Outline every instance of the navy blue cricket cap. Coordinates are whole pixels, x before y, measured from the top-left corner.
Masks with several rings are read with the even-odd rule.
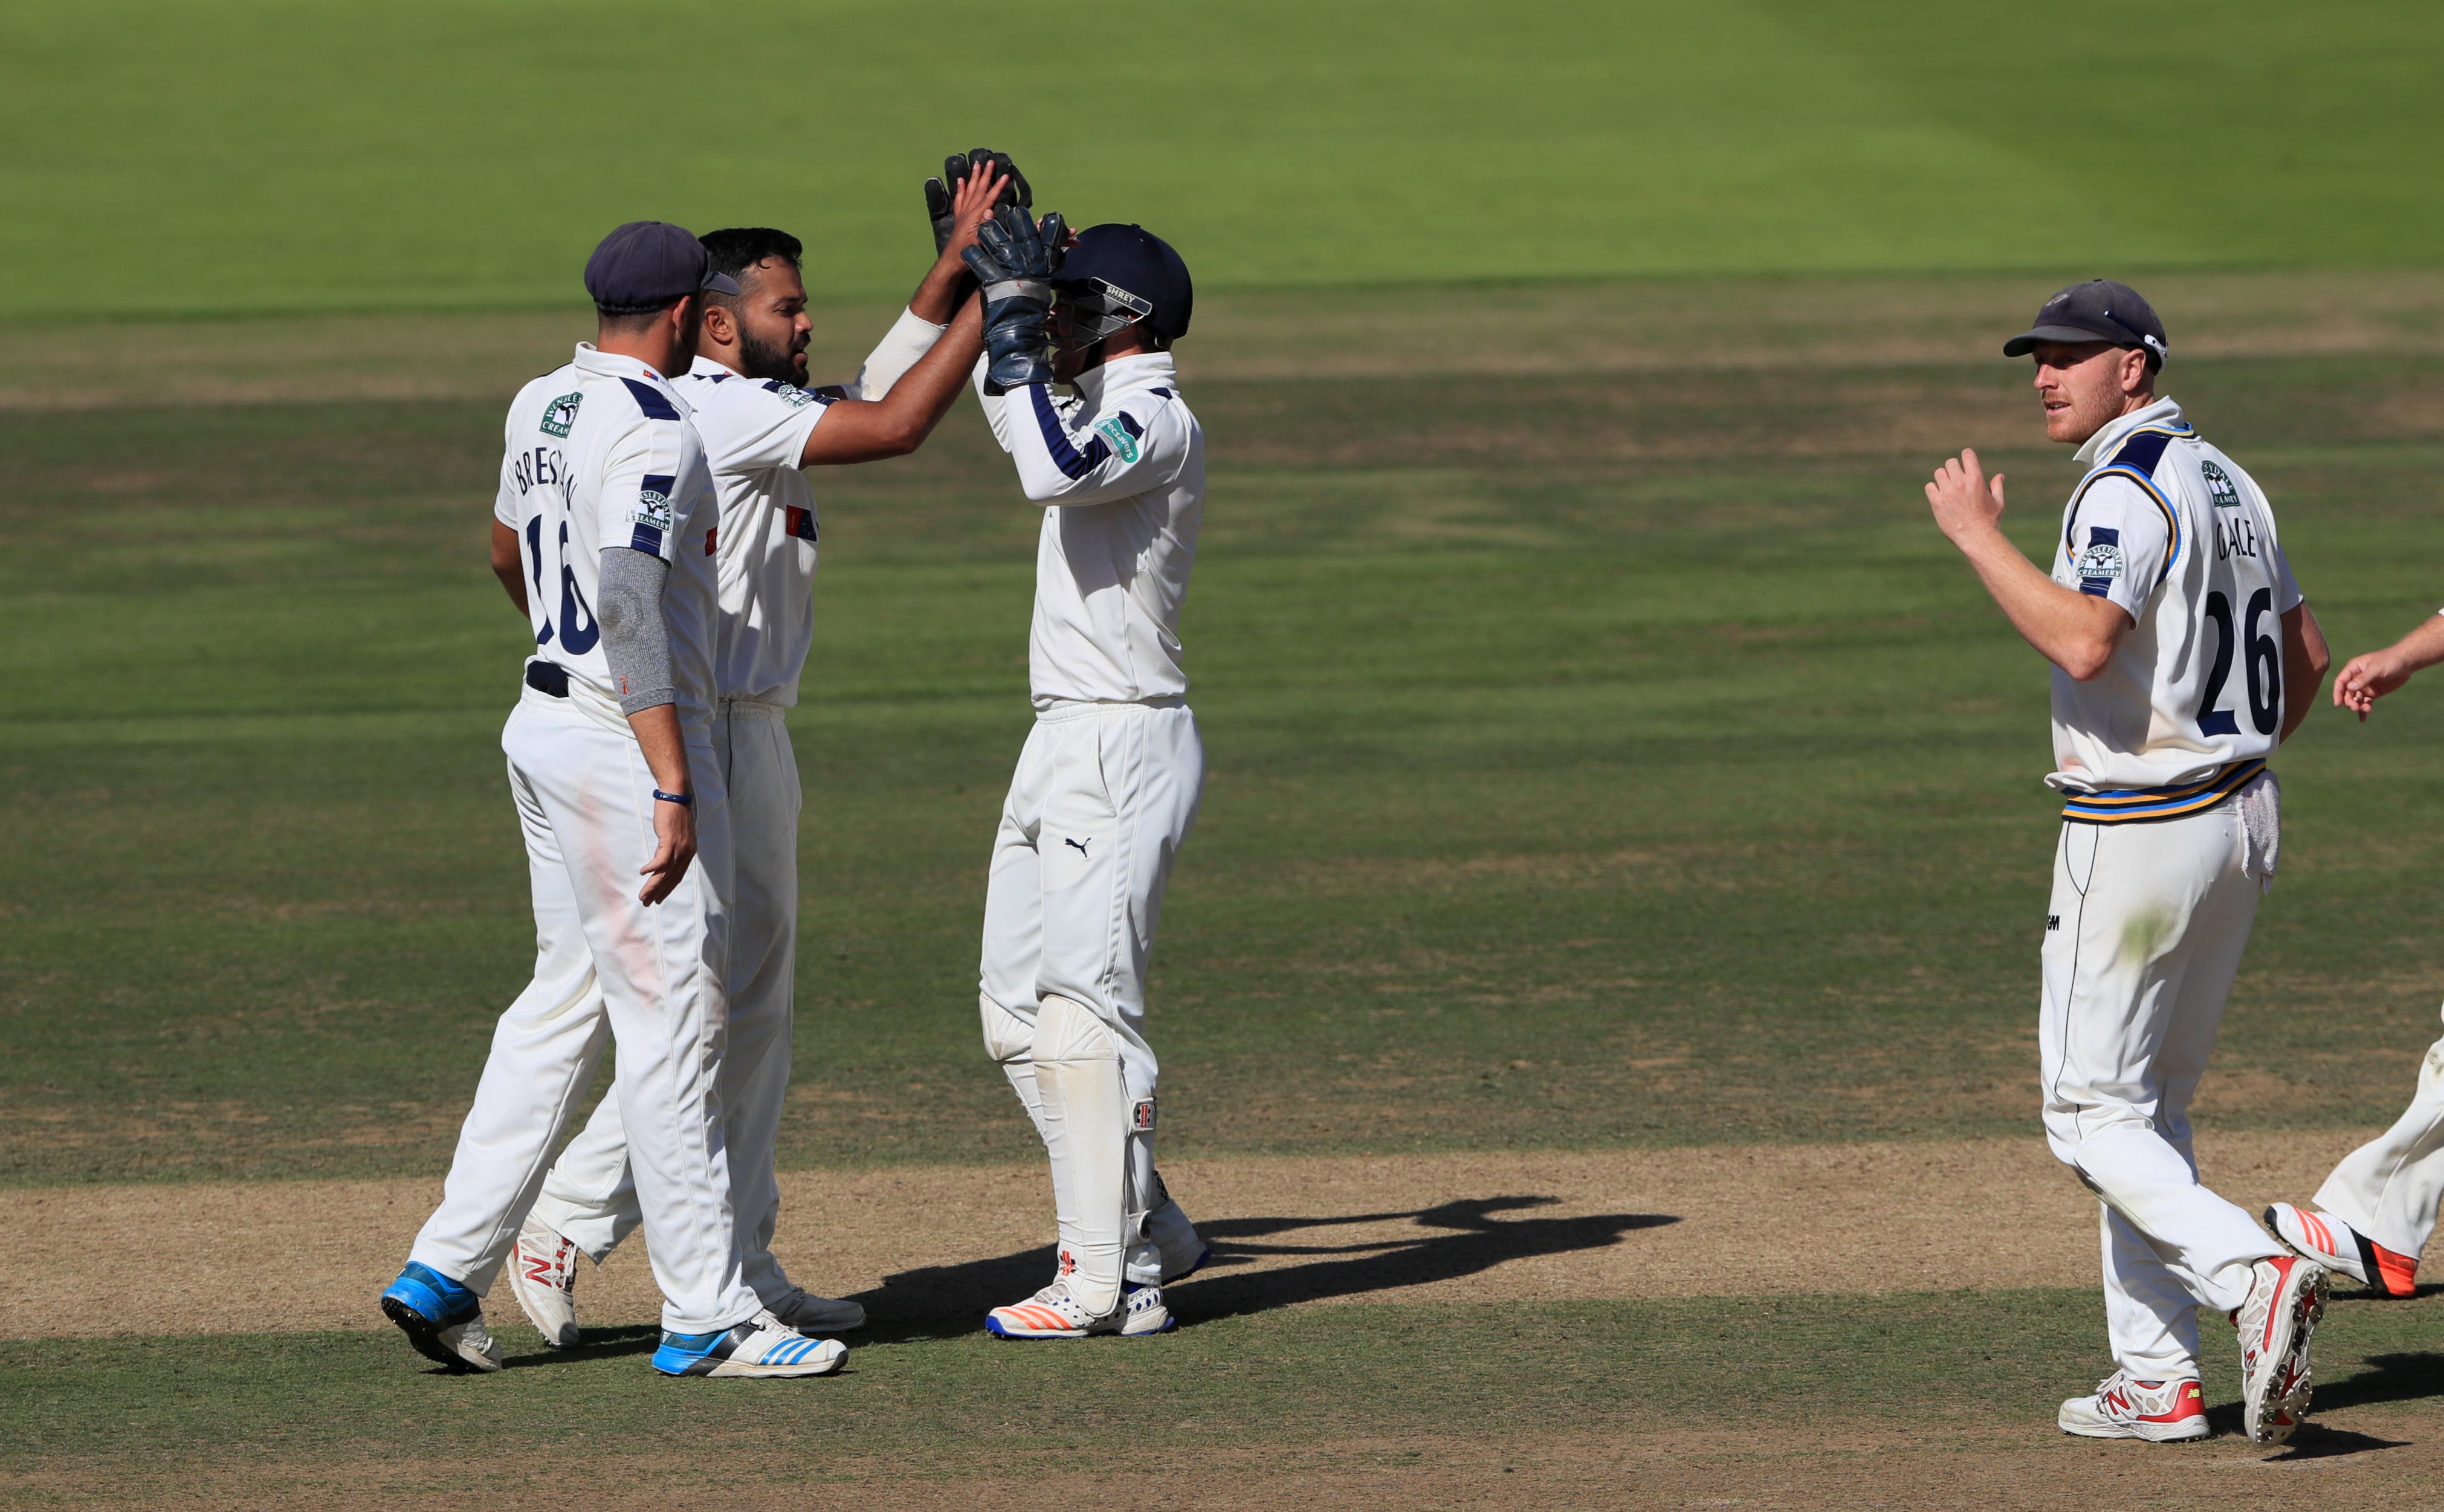
[[[1058,287],[1076,289],[1100,280],[1153,305],[1145,323],[1169,341],[1186,335],[1193,312],[1193,284],[1183,260],[1170,245],[1135,224],[1104,223],[1080,231],[1051,281]]]
[[[703,290],[736,296],[741,289],[731,276],[711,271],[710,255],[698,239],[682,228],[657,220],[626,223],[607,235],[591,255],[584,270],[584,285],[600,309],[615,313],[643,313],[661,309],[681,297]]]
[[[2105,341],[2118,346],[2142,348],[2149,352],[2151,367],[2159,367],[2169,354],[2165,329],[2151,305],[2129,286],[2107,280],[2092,280],[2062,289],[2042,305],[2032,328],[2005,342],[2005,357],[2025,356],[2041,343]]]

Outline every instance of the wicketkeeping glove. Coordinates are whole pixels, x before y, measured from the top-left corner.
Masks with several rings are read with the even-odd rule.
[[[1058,271],[1067,240],[1066,225],[1057,212],[1046,216],[1040,229],[1026,209],[1004,203],[978,230],[978,245],[964,249],[963,259],[982,287],[985,343],[989,359],[986,392],[997,396],[1018,387],[1052,381],[1047,323],[1052,299],[1050,278]]]
[[[938,254],[947,248],[954,227],[954,189],[977,167],[988,165],[994,171],[1008,175],[1009,181],[995,204],[1013,204],[1031,211],[1031,187],[1008,155],[978,147],[968,153],[954,155],[945,159],[944,177],[926,180],[925,193]]]

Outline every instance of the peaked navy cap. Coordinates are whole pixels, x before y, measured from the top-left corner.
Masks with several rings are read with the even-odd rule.
[[[2100,279],[2070,286],[2052,296],[2041,308],[2032,328],[2009,340],[2004,346],[2005,357],[2025,356],[2041,343],[2105,341],[2118,346],[2146,349],[2153,366],[2159,366],[2170,354],[2164,326],[2147,301],[2125,284]]]
[[[1146,323],[1168,341],[1186,335],[1193,312],[1193,284],[1183,260],[1170,245],[1135,224],[1104,223],[1080,231],[1052,280],[1056,286],[1078,286],[1097,277],[1154,305]]]
[[[617,313],[640,313],[659,309],[683,297],[704,289],[734,296],[741,291],[733,279],[710,270],[710,253],[693,234],[670,222],[643,221],[623,224],[605,237],[591,255],[584,270],[585,286],[599,308]]]

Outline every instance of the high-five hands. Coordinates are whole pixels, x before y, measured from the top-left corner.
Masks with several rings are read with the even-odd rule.
[[[954,239],[962,248],[972,243],[976,222],[997,203],[1007,203],[1032,210],[1031,187],[1008,154],[979,148],[946,157],[943,177],[927,179],[925,193],[938,254],[955,253]],[[989,198],[974,219],[967,218],[963,197],[956,192],[979,174],[997,182],[995,198]]]
[[[1057,212],[1045,217],[1040,227],[1025,208],[1004,203],[977,231],[977,244],[964,251],[964,260],[982,286],[988,371],[985,392],[998,395],[1019,387],[1052,381],[1047,323],[1051,304],[1050,279],[1058,270],[1069,240],[1066,225]]]
[[[1936,525],[1948,538],[1960,544],[1966,536],[1997,529],[2006,507],[2003,473],[1986,478],[1974,450],[1966,450],[1938,468],[1925,489]]]

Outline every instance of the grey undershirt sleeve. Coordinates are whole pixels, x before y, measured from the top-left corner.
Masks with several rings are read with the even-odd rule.
[[[676,684],[661,602],[668,580],[670,565],[656,555],[622,545],[602,550],[596,606],[603,649],[623,712],[633,715],[650,708],[676,703]]]

